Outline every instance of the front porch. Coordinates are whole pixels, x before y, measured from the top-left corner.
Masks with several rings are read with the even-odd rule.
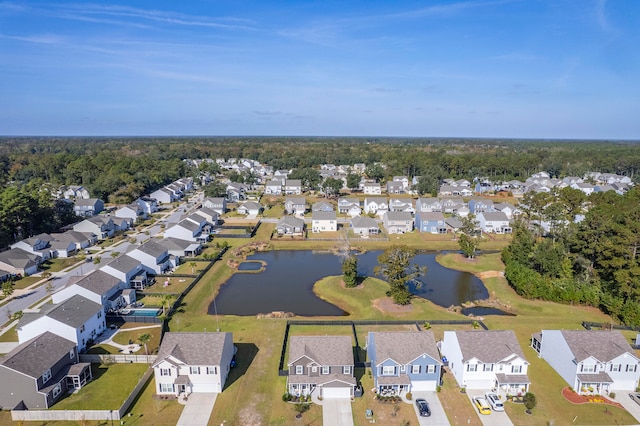
[[[384,397],[395,396],[401,396],[405,393],[411,391],[411,382],[407,374],[402,374],[399,376],[379,376],[376,381],[377,386],[374,391],[380,396]]]
[[[608,394],[610,386],[613,382],[610,376],[604,372],[594,374],[577,374],[577,381],[576,392],[582,395],[599,395]]]
[[[497,395],[512,396],[523,396],[529,391],[530,381],[526,375],[514,375],[496,374],[495,388]]]

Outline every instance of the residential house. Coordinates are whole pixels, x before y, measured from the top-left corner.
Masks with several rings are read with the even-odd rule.
[[[75,255],[77,250],[76,248],[76,244],[70,241],[62,241],[52,240],[49,244],[51,250],[55,257],[63,258],[67,258],[71,257]]]
[[[396,212],[407,212],[413,214],[415,213],[415,209],[413,205],[413,200],[409,198],[391,198],[389,202],[389,211]]]
[[[381,218],[383,217],[386,212],[388,212],[389,208],[387,199],[382,197],[367,197],[364,201],[364,212],[367,214],[374,214]]]
[[[450,217],[445,219],[445,222],[449,230],[455,233],[459,232],[459,231],[463,226],[463,222],[457,217]]]
[[[323,399],[336,398],[349,398],[353,396],[356,385],[356,380],[354,376],[354,360],[351,336],[291,336],[289,340],[289,348],[287,386],[287,392],[292,395],[308,395],[314,392]]]
[[[64,189],[62,194],[65,199],[70,199],[74,200],[83,199],[90,199],[90,194],[88,190],[82,186],[70,185]]]
[[[111,219],[114,225],[115,231],[125,231],[129,229],[133,224],[132,220],[128,218],[120,218],[113,216],[112,215]]]
[[[371,368],[376,392],[381,395],[399,395],[405,392],[426,391],[435,391],[440,382],[442,364],[433,333],[429,331],[420,332],[368,332],[366,351],[371,362]]]
[[[520,214],[521,214],[521,210],[509,203],[498,203],[493,206],[494,210],[505,213],[505,214],[509,220]]]
[[[18,341],[23,343],[41,334],[44,329],[74,342],[77,346],[79,351],[84,351],[106,328],[105,317],[103,306],[80,295],[75,295],[61,303],[47,305],[36,313],[25,312],[19,321],[17,327]]]
[[[278,222],[275,227],[276,232],[280,235],[286,235],[299,236],[304,234],[305,226],[304,220],[300,218],[292,216],[286,216],[281,218]]]
[[[350,227],[354,233],[362,236],[375,235],[379,234],[380,231],[377,223],[374,219],[367,216],[357,216],[352,218],[350,223]]]
[[[321,232],[333,232],[337,231],[337,219],[335,211],[317,211],[313,212],[312,217],[312,232],[316,233]]]
[[[587,183],[575,183],[569,186],[571,187],[571,188],[579,190],[583,192],[584,194],[589,195],[593,193],[595,188],[593,184]]]
[[[120,308],[126,305],[121,293],[127,286],[125,282],[119,278],[112,275],[104,270],[100,269],[83,276],[75,276],[71,278],[65,287],[52,294],[52,300],[53,304],[60,304],[74,296],[79,295],[93,302],[102,306],[106,312]]]
[[[188,395],[194,393],[221,393],[227,379],[235,352],[232,333],[228,332],[166,332],[164,336],[155,361],[153,365],[155,379],[156,395]]]
[[[257,202],[252,201],[248,201],[239,206],[236,211],[241,214],[252,216],[258,216],[261,212],[263,208],[262,205]]]
[[[274,179],[269,181],[265,183],[265,189],[264,193],[270,195],[282,195],[282,180],[278,179]]]
[[[354,198],[340,198],[338,201],[338,212],[342,214],[346,214],[351,217],[355,217],[362,214],[362,210],[360,206],[360,202],[358,198],[352,197]]]
[[[79,251],[96,244],[98,240],[97,235],[91,232],[81,232],[73,230],[69,230],[63,233],[54,233],[50,234],[54,241],[65,242],[69,242],[75,245],[75,250]]]
[[[640,371],[640,359],[621,332],[617,330],[543,330],[532,337],[532,347],[575,391],[581,394],[600,394],[605,395],[611,392],[634,392],[639,385]]]
[[[445,331],[444,336],[440,349],[442,356],[448,360],[448,371],[451,371],[459,386],[463,388],[477,390],[487,390],[494,389],[496,393],[504,395],[524,395],[529,389],[530,381],[527,375],[529,363],[526,359],[513,330],[460,330],[456,331]]]
[[[144,196],[137,199],[135,203],[139,205],[148,216],[158,211],[158,207],[157,200],[150,197]]]
[[[389,211],[384,214],[383,219],[383,225],[387,231],[388,234],[398,234],[410,232],[413,230],[413,218],[411,214],[406,212],[389,212]]]
[[[415,229],[421,232],[436,234],[444,234],[448,232],[449,228],[445,220],[443,213],[439,212],[418,212],[415,217]]]
[[[284,188],[284,194],[291,195],[300,195],[302,192],[302,184],[300,179],[288,179],[285,181]]]
[[[245,184],[239,183],[228,183],[226,190],[226,197],[229,202],[238,202],[246,199],[246,195],[247,187]]]
[[[466,207],[467,205],[462,198],[458,197],[444,197],[441,199],[442,211],[445,213],[456,214],[460,210]]]
[[[312,205],[312,212],[316,212],[320,211],[327,212],[332,212],[334,211],[334,207],[331,203],[324,201],[318,201]]]
[[[131,251],[127,253],[127,255],[141,262],[141,268],[154,275],[165,273],[177,265],[172,260],[166,247],[156,240],[150,240]]]
[[[215,211],[220,215],[224,214],[227,211],[226,200],[224,197],[208,197],[203,200],[202,206],[211,209]]]
[[[509,220],[506,214],[498,211],[499,212],[484,212],[480,213],[476,216],[476,220],[478,223],[480,228],[483,232],[488,233],[506,234],[512,232],[512,228]]]
[[[189,219],[185,219],[164,230],[164,238],[175,238],[195,242],[207,242],[209,239],[209,233],[204,231],[202,223],[197,223]]]
[[[364,163],[354,163],[353,168],[353,172],[356,173],[362,174],[364,173],[366,168],[366,164]]]
[[[79,358],[75,342],[48,331],[44,332],[22,343],[0,359],[0,381],[3,385],[0,389],[0,407],[7,409],[45,410],[49,408],[57,402],[65,393],[82,388],[92,378],[91,367],[90,363],[79,363]]]
[[[286,197],[284,204],[285,213],[294,215],[299,216],[303,216],[306,211],[306,201],[304,197]]]
[[[186,257],[194,257],[198,255],[202,252],[202,243],[184,240],[169,237],[162,240],[162,245],[167,249],[169,254],[173,256],[181,258]]]
[[[169,204],[174,202],[178,200],[178,198],[173,191],[163,187],[151,193],[150,197],[156,200],[160,204]]]
[[[86,217],[90,217],[98,214],[104,210],[104,203],[102,200],[94,198],[90,198],[88,199],[79,199],[75,200],[74,207],[74,211],[77,216]]]
[[[173,183],[165,186],[164,188],[167,190],[171,191],[174,195],[176,200],[181,200],[184,196],[184,188],[179,184],[175,182]]]
[[[462,197],[468,197],[473,195],[473,191],[470,187],[466,186],[457,186],[449,184],[443,184],[439,189],[438,196],[445,197],[449,196]]]
[[[443,210],[442,206],[442,202],[437,198],[433,197],[429,197],[425,198],[421,197],[416,202],[416,212],[440,212]]]
[[[85,234],[95,234],[99,240],[103,240],[113,236],[116,230],[116,227],[111,217],[98,215],[84,220],[73,225],[73,230]]]
[[[382,193],[381,187],[379,183],[371,182],[365,182],[363,187],[363,191],[365,195],[381,195]]]
[[[402,194],[405,192],[405,188],[402,182],[394,181],[388,181],[386,185],[386,192],[389,194]]]
[[[191,215],[186,218],[202,226],[205,231],[210,231],[211,226],[216,226],[219,222],[219,214],[216,210],[203,206],[198,209]]]
[[[134,202],[134,203],[120,208],[115,211],[114,216],[117,218],[129,219],[129,224],[134,224],[139,220],[143,220],[147,218],[147,214],[143,208],[140,204]]]
[[[138,290],[142,290],[152,283],[151,282],[140,260],[127,254],[123,254],[115,258],[99,269],[103,271],[123,282],[125,288],[133,288]]]
[[[34,237],[27,238],[10,245],[11,249],[21,249],[25,251],[41,257],[45,260],[54,257],[55,254],[53,249],[51,248],[50,243],[53,239],[49,234],[40,234]]]
[[[401,182],[403,186],[403,190],[406,192],[410,190],[411,182],[411,181],[408,176],[393,176],[392,181],[395,182]]]
[[[38,266],[45,260],[40,256],[18,248],[0,252],[0,269],[1,269],[15,276],[19,275],[22,276],[32,275],[38,272]]]

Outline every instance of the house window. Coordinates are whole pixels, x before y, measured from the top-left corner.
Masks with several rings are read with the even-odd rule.
[[[593,373],[596,372],[596,365],[592,364],[583,364],[581,367],[581,372]]]
[[[160,376],[171,376],[171,369],[167,368],[165,369],[160,369]]]
[[[299,375],[302,374],[303,374],[304,368],[302,365],[297,365],[295,368],[295,373]]]
[[[467,371],[470,372],[476,372],[477,370],[477,364],[468,364],[467,367]]]
[[[71,351],[70,349],[69,355],[70,359],[74,359],[75,355],[75,351],[73,348]]]
[[[522,371],[522,366],[520,365],[512,365],[511,369],[511,373],[521,373]]]
[[[637,370],[637,365],[635,364],[629,364],[627,365],[626,366],[626,372],[636,372]]]
[[[159,383],[160,393],[173,393],[174,391],[174,386],[173,384],[165,383]]]
[[[382,375],[395,375],[395,367],[393,366],[383,366],[382,373]]]
[[[97,318],[101,318],[102,316],[102,311],[99,311],[97,315]]]
[[[351,366],[344,366],[343,369],[343,374],[347,374],[347,375],[351,374]]]
[[[493,371],[494,364],[483,364],[483,371],[485,372],[489,372]]]
[[[432,364],[427,366],[427,372],[431,374],[435,373],[436,371],[436,365]]]
[[[311,371],[314,373],[318,372],[317,371],[317,366],[312,366]]]
[[[215,366],[208,366],[210,367],[206,367],[206,374],[210,375],[215,374],[217,374],[217,367]]]
[[[85,331],[85,325],[82,325],[80,329],[80,331],[81,333]]]
[[[51,376],[51,370],[49,369],[43,374],[42,378],[43,384],[50,380]]]
[[[610,367],[610,371],[615,372],[617,372],[621,371],[621,364],[611,364]]]
[[[322,366],[322,374],[325,375],[330,374],[330,367],[328,366]]]
[[[53,398],[55,398],[60,394],[62,389],[61,388],[61,384],[59,383],[54,387],[53,392]]]
[[[200,367],[190,367],[190,374],[197,375],[201,374],[200,373]]]
[[[421,366],[419,365],[412,365],[411,372],[413,374],[419,374],[421,370]]]

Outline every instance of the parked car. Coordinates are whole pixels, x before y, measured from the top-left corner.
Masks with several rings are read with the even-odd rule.
[[[485,396],[487,401],[491,407],[494,411],[504,411],[504,406],[499,397],[494,393],[487,393]]]
[[[415,401],[419,414],[423,417],[427,417],[431,415],[430,410],[428,404],[426,400],[421,398],[419,398],[415,400]]]
[[[629,393],[629,397],[635,402],[640,405],[640,393]]]
[[[475,406],[478,410],[480,414],[487,415],[491,414],[491,410],[489,405],[487,401],[484,397],[474,397],[473,400]]]

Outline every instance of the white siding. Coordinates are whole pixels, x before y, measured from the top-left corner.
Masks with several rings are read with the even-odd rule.
[[[453,373],[456,380],[459,386],[465,386],[463,383],[463,374],[464,366],[462,360],[462,353],[457,338],[456,333],[452,331],[445,331],[441,349],[442,355],[446,357],[449,364],[449,368]]]
[[[571,386],[575,388],[577,386],[576,381],[577,365],[573,362],[574,357],[563,336],[560,330],[542,330],[542,342],[540,356]]]

